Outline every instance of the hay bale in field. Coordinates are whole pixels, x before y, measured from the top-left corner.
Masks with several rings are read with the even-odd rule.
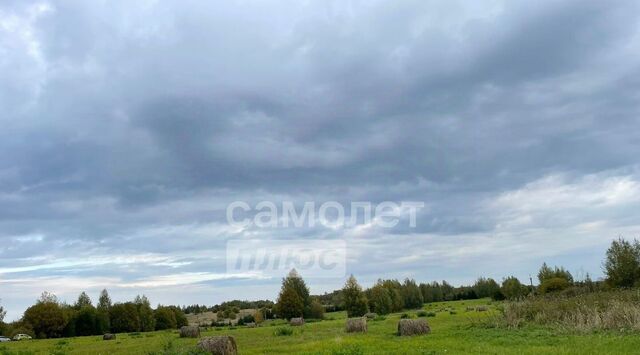
[[[349,318],[346,322],[346,331],[347,333],[358,332],[366,332],[367,330],[367,322],[366,318]]]
[[[103,340],[114,340],[116,339],[116,335],[111,333],[107,333],[103,335]]]
[[[197,348],[211,354],[220,355],[237,355],[237,346],[235,340],[232,336],[214,336],[212,337],[206,337],[200,340],[197,345]]]
[[[377,316],[377,314],[373,312],[368,312],[370,313],[366,313],[365,316],[368,319],[375,319]]]
[[[471,311],[475,311],[476,309],[475,307],[471,306],[467,306],[466,309],[467,312]]]
[[[180,328],[180,337],[183,338],[198,338],[200,335],[200,328],[197,326],[184,326]]]
[[[301,317],[297,318],[291,318],[290,323],[291,326],[300,326],[304,325],[304,319]]]
[[[398,335],[403,336],[407,336],[428,334],[430,331],[430,327],[425,319],[401,319],[398,324]]]
[[[479,312],[481,312],[488,311],[488,307],[486,306],[477,306],[475,310]]]
[[[254,328],[256,327],[256,323],[254,322],[250,322],[245,324],[246,326],[246,327],[250,328]]]

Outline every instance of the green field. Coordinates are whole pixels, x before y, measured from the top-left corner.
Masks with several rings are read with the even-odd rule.
[[[550,328],[530,327],[515,330],[485,326],[483,321],[499,316],[495,305],[488,300],[443,302],[424,305],[426,310],[437,314],[427,319],[433,331],[428,336],[400,337],[395,334],[400,314],[388,315],[385,320],[369,321],[367,334],[347,334],[344,330],[344,312],[328,313],[325,321],[308,323],[302,327],[296,327],[291,336],[275,336],[274,331],[283,325],[267,324],[259,328],[211,329],[201,335],[232,335],[236,339],[240,354],[280,354],[284,353],[325,354],[637,354],[640,350],[640,337],[636,334],[624,334],[609,332],[600,332],[587,334],[554,330]],[[13,342],[0,345],[0,354],[164,354],[163,349],[171,346],[174,351],[166,354],[174,354],[194,348],[197,339],[180,339],[176,331],[160,331],[140,334],[117,334],[117,341],[104,341],[98,336]],[[489,312],[467,311],[467,307],[478,305],[489,305]],[[406,313],[415,315],[415,311]]]

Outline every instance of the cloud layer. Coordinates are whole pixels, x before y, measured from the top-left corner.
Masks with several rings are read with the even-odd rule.
[[[490,1],[484,3],[413,1],[391,2],[228,2],[221,4],[198,2],[8,2],[0,5],[0,296],[13,320],[46,288],[71,301],[82,289],[94,295],[104,286],[119,300],[144,292],[156,303],[214,303],[229,298],[275,297],[279,281],[225,273],[224,246],[229,238],[314,238],[346,240],[349,246],[349,270],[366,284],[382,276],[469,282],[481,274],[499,278],[511,273],[525,280],[544,261],[561,263],[577,273],[601,274],[600,263],[609,240],[619,235],[638,236],[640,199],[639,14],[637,2],[544,1],[540,2]],[[257,201],[424,201],[417,228],[290,228],[235,230],[225,222],[225,207],[234,200]],[[311,281],[312,292],[325,292],[342,284],[343,280]]]

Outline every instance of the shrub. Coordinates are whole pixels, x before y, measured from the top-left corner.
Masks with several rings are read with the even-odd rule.
[[[325,313],[324,307],[317,299],[313,299],[315,300],[312,300],[310,306],[309,317],[315,319],[320,319],[320,320],[324,318],[324,311]]]
[[[293,335],[294,332],[292,328],[290,327],[279,327],[275,329],[274,334],[276,336],[289,336]]]
[[[518,299],[525,296],[527,293],[527,288],[521,284],[519,280],[515,276],[511,276],[504,279],[502,283],[501,289],[502,293],[506,299],[511,300]]]
[[[555,278],[550,278],[543,281],[539,288],[541,294],[560,291],[570,288],[571,284],[566,278],[554,277]]]
[[[402,319],[409,319],[412,317],[407,313],[402,313],[400,317]]]
[[[427,317],[427,312],[423,310],[422,310],[420,311],[419,311],[416,313],[417,317]]]

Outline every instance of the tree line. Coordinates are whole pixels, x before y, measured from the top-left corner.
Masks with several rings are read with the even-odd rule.
[[[0,316],[0,331],[3,335],[10,336],[20,333],[29,334],[38,338],[51,338],[96,335],[101,335],[105,333],[138,332],[178,328],[188,324],[185,314],[179,307],[158,305],[154,310],[146,296],[136,296],[133,301],[112,303],[107,290],[103,290],[95,307],[89,297],[84,291],[79,295],[77,301],[71,305],[59,301],[56,296],[45,291],[34,305],[30,306],[24,313],[20,320],[7,324],[3,324]]]
[[[620,238],[613,241],[606,253],[603,269],[606,276],[603,281],[593,281],[588,273],[582,280],[575,280],[572,274],[562,266],[550,267],[544,262],[537,273],[538,285],[524,285],[516,276],[508,276],[499,283],[493,279],[481,277],[472,285],[455,287],[445,281],[418,284],[414,279],[406,279],[402,282],[394,279],[385,280],[379,279],[371,288],[363,289],[353,275],[348,278],[343,288],[314,298],[318,302],[327,310],[334,311],[345,310],[349,317],[362,316],[371,311],[382,315],[407,309],[421,308],[424,303],[484,298],[489,297],[495,300],[515,300],[525,297],[558,292],[589,292],[606,289],[640,287],[640,242],[635,239],[631,242]],[[284,279],[276,307],[277,315],[282,318],[306,316],[316,317],[307,311],[305,299],[310,299],[305,283],[298,274],[294,272]]]
[[[136,332],[178,328],[188,323],[184,311],[196,313],[204,310],[217,312],[218,319],[235,319],[241,309],[257,309],[256,314],[242,318],[242,322],[256,322],[275,317],[287,319],[298,317],[322,319],[326,311],[346,310],[349,317],[361,316],[371,311],[381,315],[408,309],[422,308],[423,303],[491,297],[496,300],[514,300],[526,297],[556,292],[593,291],[606,289],[640,287],[640,242],[636,240],[630,241],[620,238],[611,243],[603,263],[605,279],[601,281],[592,281],[588,274],[582,280],[575,280],[572,274],[563,267],[542,265],[537,273],[538,285],[524,285],[514,276],[505,277],[499,284],[495,279],[480,277],[472,285],[455,287],[445,281],[419,284],[414,280],[379,279],[371,288],[363,289],[352,274],[342,289],[316,296],[310,295],[309,288],[297,271],[293,270],[283,279],[277,302],[265,301],[230,301],[211,307],[197,305],[180,307],[160,305],[153,310],[146,296],[138,296],[132,301],[113,304],[106,290],[102,291],[95,307],[86,292],[81,293],[73,305],[62,303],[54,295],[45,292],[35,304],[27,309],[20,320],[9,324],[3,323],[5,310],[0,306],[0,334],[12,336],[17,333],[31,334],[41,338],[83,335],[98,335],[107,332]]]

